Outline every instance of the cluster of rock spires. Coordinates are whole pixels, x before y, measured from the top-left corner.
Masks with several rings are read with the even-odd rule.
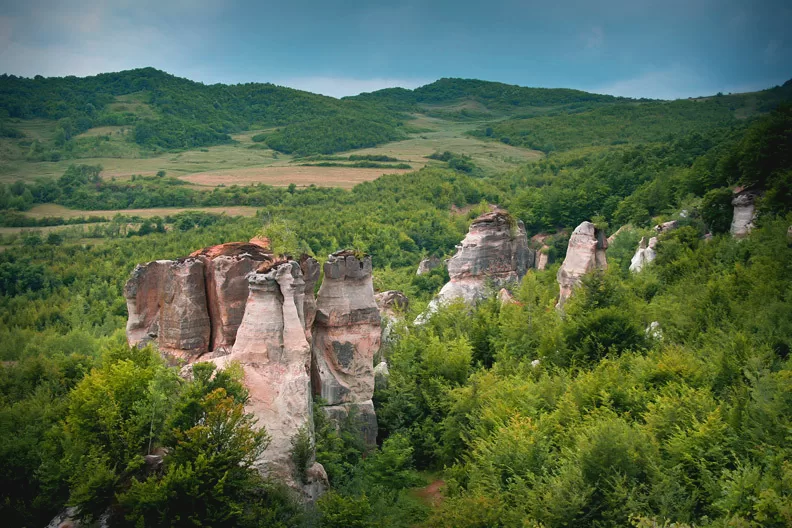
[[[293,437],[306,428],[313,442],[313,394],[326,400],[328,416],[339,419],[356,407],[363,422],[362,434],[369,444],[375,443],[377,427],[372,400],[374,385],[373,359],[381,344],[380,314],[374,298],[370,257],[343,250],[329,256],[324,266],[324,280],[315,299],[313,291],[320,274],[318,261],[304,255],[299,262],[287,257],[275,257],[260,240],[248,243],[230,243],[203,249],[181,259],[156,261],[136,267],[124,290],[129,312],[127,335],[129,345],[140,346],[152,341],[165,355],[188,362],[211,361],[223,368],[233,361],[241,364],[250,397],[247,407],[271,435],[271,442],[258,466],[262,473],[275,475],[303,491],[308,498],[315,498],[327,485],[324,469],[314,462],[298,487],[291,455]]]

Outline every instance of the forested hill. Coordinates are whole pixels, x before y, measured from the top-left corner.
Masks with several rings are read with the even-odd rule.
[[[578,90],[558,88],[534,88],[473,79],[443,78],[410,91],[403,88],[390,88],[347,98],[345,100],[374,101],[405,109],[415,105],[423,105],[448,106],[472,103],[479,105],[481,110],[509,114],[534,107],[556,107],[566,105],[579,105],[585,103],[613,103],[619,101],[629,101],[631,99],[590,93]]]
[[[418,114],[453,121],[474,121],[479,127],[474,135],[547,152],[582,146],[665,140],[670,134],[698,132],[735,124],[748,117],[767,112],[792,95],[791,83],[756,93],[714,96],[695,100],[667,101],[636,100],[567,89],[530,88],[478,80],[445,78],[413,90],[394,88],[338,99],[266,83],[204,85],[151,68],[145,68],[80,78],[72,76],[59,78],[0,76],[0,137],[27,139],[14,122],[36,118],[50,120],[57,129],[50,144],[31,147],[38,162],[74,157],[73,137],[94,127],[125,126],[133,129],[128,139],[145,151],[165,151],[200,147],[232,142],[230,134],[248,130],[264,130],[253,139],[281,153],[300,155],[326,154],[363,148],[407,138],[410,133],[420,133],[420,128],[410,127],[410,120]]]
[[[337,129],[339,133],[319,144],[307,147],[313,152],[330,152],[368,146],[402,137],[400,118],[394,112],[379,110],[376,104],[346,101],[267,83],[250,83],[234,85],[207,85],[174,76],[152,68],[145,68],[88,77],[45,78],[38,76],[32,79],[6,75],[0,76],[0,121],[9,118],[58,120],[60,128],[58,139],[63,142],[84,131],[97,126],[135,125],[134,141],[144,147],[164,149],[185,148],[210,145],[230,141],[229,134],[251,128],[284,127],[274,133],[271,144],[283,152],[300,151],[291,138],[294,134],[288,125],[298,125],[302,146],[320,138],[305,138],[306,129],[320,130]],[[4,126],[6,136],[11,127]]]

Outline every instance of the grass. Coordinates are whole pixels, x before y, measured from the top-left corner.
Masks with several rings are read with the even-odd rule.
[[[146,218],[171,215],[186,211],[200,211],[219,214],[224,213],[230,216],[241,216],[250,217],[254,216],[258,208],[246,206],[208,207],[180,208],[125,209],[121,210],[83,210],[71,209],[55,204],[43,204],[34,207],[22,214],[34,218],[55,217],[72,218],[86,216],[112,217],[116,214]]]
[[[31,162],[24,159],[31,140],[50,141],[54,135],[56,122],[43,120],[28,120],[12,124],[27,135],[22,140],[2,138],[0,145],[0,183],[11,183],[17,180],[32,181],[39,177],[59,178],[72,163],[97,164],[103,167],[102,177],[109,179],[125,180],[136,174],[153,175],[163,169],[167,174],[201,186],[267,184],[285,187],[292,183],[301,186],[315,185],[350,188],[361,182],[375,179],[384,174],[402,173],[406,171],[388,168],[372,169],[345,167],[296,167],[294,157],[278,153],[251,139],[254,135],[273,129],[257,129],[233,135],[234,143],[178,152],[146,153],[126,139],[131,127],[98,127],[81,134],[77,139],[87,145],[82,151],[97,156],[51,162]],[[465,134],[482,124],[476,121],[457,122],[420,115],[408,123],[420,132],[411,135],[408,139],[371,148],[349,151],[337,155],[387,155],[408,163],[416,170],[430,163],[425,157],[437,151],[449,151],[470,156],[475,164],[490,173],[508,170],[519,164],[542,158],[541,153],[492,141],[483,141]],[[116,104],[128,106],[137,113],[144,112],[148,105],[135,94],[120,97]],[[110,136],[110,141],[96,141],[95,148],[89,142],[101,136]]]

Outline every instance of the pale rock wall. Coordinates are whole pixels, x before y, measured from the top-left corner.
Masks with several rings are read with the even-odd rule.
[[[560,290],[559,299],[556,308],[561,309],[566,301],[571,295],[574,289],[580,282],[583,275],[595,269],[607,269],[606,255],[607,241],[604,236],[604,231],[596,229],[592,222],[584,221],[573,232],[570,238],[565,259],[557,275]]]
[[[372,398],[374,386],[373,362],[374,354],[379,350],[381,339],[381,318],[374,296],[372,277],[371,258],[367,256],[359,260],[352,252],[342,251],[330,255],[324,265],[324,279],[317,295],[317,310],[313,328],[313,376],[314,392],[331,405],[346,403],[364,403]]]
[[[736,238],[742,238],[748,235],[753,228],[756,215],[755,206],[756,195],[748,191],[737,192],[732,200],[733,210],[733,217],[730,229],[732,236]]]
[[[642,237],[639,243],[639,246],[631,260],[629,270],[636,273],[640,272],[646,265],[654,261],[657,255],[656,250],[656,246],[658,241],[657,237],[651,237],[647,242],[646,237]]]

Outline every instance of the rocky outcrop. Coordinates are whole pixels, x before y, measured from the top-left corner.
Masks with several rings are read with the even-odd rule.
[[[607,241],[603,230],[598,229],[590,222],[584,220],[573,232],[570,238],[565,259],[557,275],[560,291],[559,300],[555,308],[561,309],[566,301],[571,295],[574,288],[578,285],[585,274],[595,269],[607,269],[606,257]]]
[[[546,269],[549,261],[549,255],[550,247],[545,245],[536,253],[536,269],[541,271]]]
[[[431,270],[441,266],[442,262],[438,257],[432,256],[424,259],[420,262],[415,275],[422,275],[430,272]]]
[[[300,264],[292,260],[281,259],[261,265],[249,278],[249,293],[243,317],[231,353],[214,360],[222,369],[234,360],[243,367],[245,384],[250,394],[246,407],[266,429],[272,439],[261,460],[256,462],[262,474],[275,476],[297,487],[295,476],[297,472],[291,455],[293,439],[303,430],[308,432],[313,443],[313,423],[310,375],[311,347],[306,337],[304,308],[305,284]],[[307,473],[321,476],[323,472],[314,467]],[[313,491],[317,483],[311,482],[307,489]]]
[[[756,215],[755,207],[756,193],[742,188],[736,188],[732,202],[733,208],[733,217],[730,230],[733,237],[738,238],[742,238],[748,235],[753,228]]]
[[[440,305],[461,298],[466,304],[473,304],[492,293],[491,286],[502,286],[520,281],[528,270],[535,265],[536,252],[528,246],[528,241],[523,223],[503,211],[499,210],[483,214],[474,220],[467,235],[457,248],[457,252],[447,263],[450,281],[444,285],[436,298],[430,304],[426,312],[431,313]]]
[[[659,235],[670,231],[678,228],[678,221],[672,220],[656,225],[654,228],[655,232]]]
[[[656,253],[657,237],[652,237],[647,241],[646,237],[642,237],[639,243],[639,246],[635,254],[632,258],[629,270],[636,273],[641,271],[645,266],[655,260],[657,255]]]
[[[130,345],[139,347],[153,341],[163,353],[191,362],[211,352],[215,355],[227,354],[233,345],[244,313],[248,295],[248,275],[264,262],[270,261],[272,257],[268,250],[257,243],[245,243],[237,242],[208,247],[193,253],[184,259],[155,261],[136,267],[124,289],[129,315],[127,326],[127,338]]]
[[[377,293],[374,297],[379,310],[382,317],[388,317],[392,319],[396,319],[408,309],[409,305],[409,301],[402,291],[389,290],[383,292]]]
[[[314,389],[329,405],[345,403],[361,403],[371,399],[373,392],[373,357],[380,345],[380,315],[374,296],[370,256],[357,256],[348,250],[331,254],[324,265],[324,279],[317,295],[317,310],[313,330],[313,349]]]
[[[303,255],[300,260],[300,266],[304,282],[304,297],[303,312],[305,321],[306,335],[309,340],[311,339],[311,331],[314,321],[316,313],[316,299],[314,291],[319,278],[321,269],[319,264],[314,258],[307,255]]]

